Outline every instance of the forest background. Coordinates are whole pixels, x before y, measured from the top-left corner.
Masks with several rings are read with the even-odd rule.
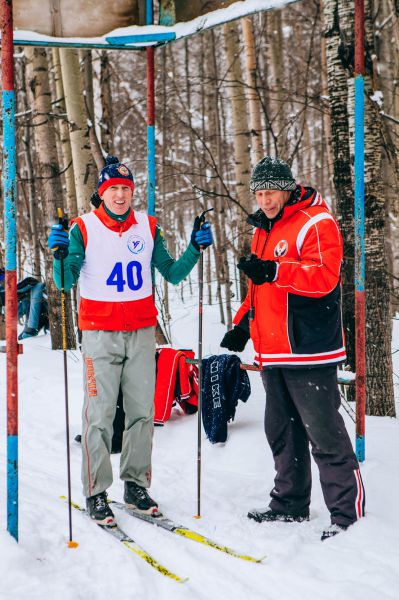
[[[157,171],[156,212],[171,252],[177,256],[186,248],[194,216],[213,206],[214,247],[205,255],[206,303],[219,305],[220,321],[230,328],[234,303],[245,295],[246,282],[240,279],[235,266],[240,256],[248,253],[252,231],[245,219],[256,208],[248,187],[252,168],[266,154],[288,160],[298,183],[317,188],[330,205],[341,226],[344,239],[343,312],[348,351],[348,367],[355,370],[353,170],[354,138],[354,3],[343,0],[307,0],[238,20],[156,50],[156,165]],[[45,280],[49,298],[50,326],[53,348],[61,348],[60,297],[52,281],[52,257],[46,246],[49,228],[57,219],[57,208],[62,208],[70,219],[90,209],[90,201],[105,154],[114,154],[131,167],[135,178],[135,208],[146,210],[147,165],[146,146],[146,65],[144,52],[59,49],[15,47],[17,104],[18,280],[30,275]],[[367,330],[366,334],[367,384],[367,414],[395,416],[394,389],[391,348],[392,324],[398,305],[399,204],[398,159],[399,134],[399,0],[366,0],[365,155],[366,266]],[[169,284],[158,281],[156,292],[164,341],[170,341]],[[75,346],[75,296],[68,303],[70,348]],[[195,276],[180,284],[181,301],[192,296],[196,289]],[[0,241],[0,264],[4,264],[4,243]],[[3,224],[0,220],[0,240],[4,239]]]

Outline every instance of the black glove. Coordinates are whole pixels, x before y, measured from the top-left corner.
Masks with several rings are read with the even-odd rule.
[[[239,352],[243,350],[251,335],[245,330],[238,326],[234,326],[234,328],[226,333],[221,341],[220,346],[226,348],[231,351],[235,351]]]
[[[277,262],[269,260],[260,260],[255,254],[252,254],[248,257],[242,257],[237,265],[237,268],[242,271],[251,279],[254,284],[259,285],[267,282],[270,283],[274,281],[277,271]]]

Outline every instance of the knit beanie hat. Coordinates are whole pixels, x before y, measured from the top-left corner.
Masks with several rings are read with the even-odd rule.
[[[250,190],[254,193],[259,190],[263,190],[268,189],[272,190],[291,191],[296,189],[296,183],[289,166],[286,162],[280,159],[266,156],[256,165],[252,173],[250,184]]]
[[[97,187],[98,194],[101,196],[104,191],[111,186],[116,185],[127,185],[134,191],[134,184],[133,175],[129,168],[124,164],[119,162],[119,158],[109,155],[106,159],[106,163],[99,176]]]

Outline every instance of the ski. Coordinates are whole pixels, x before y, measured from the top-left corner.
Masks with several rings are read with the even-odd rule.
[[[175,522],[168,518],[158,511],[151,515],[142,513],[129,508],[124,504],[120,502],[112,500],[108,500],[110,504],[132,516],[162,528],[170,532],[210,547],[229,555],[246,561],[257,563],[262,563],[266,556],[258,558],[245,554],[240,553],[228,546],[222,545],[207,537],[185,526],[176,524]]]
[[[111,535],[131,551],[141,558],[157,571],[163,575],[180,583],[186,582],[189,578],[183,578],[170,571],[146,551],[132,538],[121,529],[117,523],[110,525],[105,525],[95,524],[100,528]],[[90,519],[90,518],[86,510],[77,503],[72,502],[72,507],[86,516]],[[67,501],[66,496],[61,496],[60,499]]]

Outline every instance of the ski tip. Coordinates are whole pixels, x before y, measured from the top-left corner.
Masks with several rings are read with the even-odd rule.
[[[267,557],[267,555],[265,555],[255,561],[258,563],[263,563],[264,561]]]
[[[76,548],[80,545],[76,542],[71,540],[67,543],[68,548]]]

